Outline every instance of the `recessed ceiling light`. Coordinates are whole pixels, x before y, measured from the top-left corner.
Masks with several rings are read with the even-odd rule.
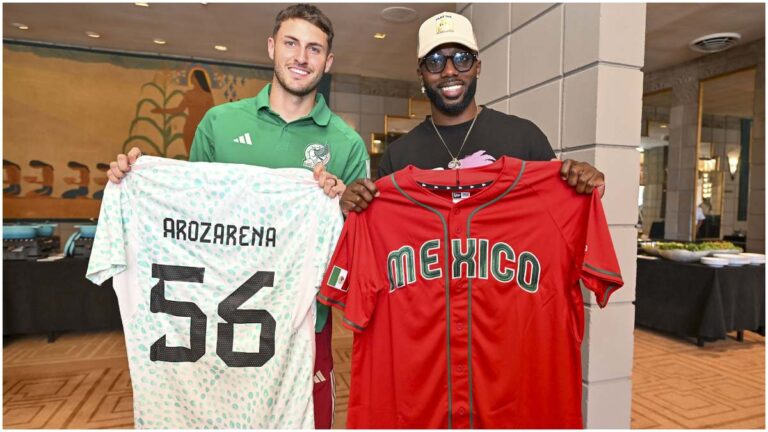
[[[144,2],[136,2],[134,3],[136,6],[143,7],[149,7],[149,4]]]
[[[89,37],[94,38],[100,38],[101,36],[100,34],[92,31],[86,31],[86,35]]]
[[[226,46],[222,45],[215,45],[214,48],[219,51],[226,51],[229,49]]]
[[[386,38],[387,35],[384,33],[376,32],[378,33],[374,33],[373,37],[376,39],[382,39]]]
[[[12,27],[13,26],[20,30],[27,30],[30,28],[26,25],[21,23],[12,23]]]
[[[156,38],[152,41],[156,44],[160,45],[164,45],[168,42],[166,40],[158,38]]]
[[[416,20],[418,17],[417,11],[409,7],[397,6],[389,7],[383,9],[380,13],[381,17],[386,21],[397,23],[408,23]]]

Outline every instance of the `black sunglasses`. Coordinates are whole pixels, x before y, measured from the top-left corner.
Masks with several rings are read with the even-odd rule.
[[[447,59],[450,57],[454,67],[458,72],[466,72],[470,70],[477,58],[476,54],[464,51],[460,51],[448,56],[436,52],[428,55],[421,60],[421,64],[423,64],[430,73],[439,73],[443,71],[447,63]]]

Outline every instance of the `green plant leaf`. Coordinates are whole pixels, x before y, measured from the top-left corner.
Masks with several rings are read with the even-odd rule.
[[[155,108],[161,108],[161,106],[151,98],[143,98],[138,102],[136,107],[135,116],[139,116],[140,111],[144,104],[149,104],[153,106]]]
[[[168,141],[169,143],[169,145],[178,139],[182,139],[183,141],[183,133],[176,133],[171,136],[170,137]]]
[[[164,99],[165,97],[165,89],[161,87],[155,83],[151,82],[148,82],[142,86],[142,90],[147,87],[149,87],[157,89],[161,94]]]
[[[150,125],[154,127],[157,131],[162,133],[162,129],[158,123],[154,120],[148,117],[139,116],[134,119],[131,123],[129,130],[129,134],[133,134],[134,127],[139,123],[141,122],[145,122],[150,123]]]

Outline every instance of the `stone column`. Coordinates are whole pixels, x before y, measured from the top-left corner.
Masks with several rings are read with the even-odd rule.
[[[676,81],[672,89],[678,103],[670,109],[667,191],[665,221],[665,239],[692,240],[692,231],[695,206],[695,197],[697,150],[699,99],[699,81],[694,77]]]
[[[560,157],[590,162],[606,174],[607,187],[603,202],[625,283],[624,287],[614,295],[608,307],[600,311],[592,294],[584,290],[586,326],[582,349],[584,426],[590,428],[629,428],[631,416],[631,374],[633,357],[634,301],[636,273],[636,238],[637,204],[639,185],[639,155],[635,148],[639,145],[643,79],[640,69],[643,65],[645,33],[645,4],[484,4],[458,4],[457,9],[473,22],[483,63],[477,94],[478,103],[531,120],[541,128]]]

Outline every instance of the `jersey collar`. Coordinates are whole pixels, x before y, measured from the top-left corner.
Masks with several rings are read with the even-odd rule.
[[[465,185],[492,180],[492,184],[483,190],[468,198],[454,204],[450,198],[440,196],[421,186],[421,182],[436,185],[455,185],[457,170],[423,170],[411,165],[394,174],[396,180],[410,196],[420,202],[426,203],[444,209],[477,206],[497,199],[509,192],[516,186],[525,169],[525,162],[515,158],[503,156],[491,164],[479,167],[460,169],[458,173],[460,175],[461,183]]]
[[[329,124],[331,117],[331,111],[327,105],[323,96],[318,92],[315,98],[315,103],[309,115],[295,121],[298,122],[310,118],[319,126],[326,126]],[[272,110],[269,104],[269,95],[271,88],[271,83],[268,83],[258,94],[255,99],[257,111],[265,110],[274,116],[279,117],[281,116]]]

